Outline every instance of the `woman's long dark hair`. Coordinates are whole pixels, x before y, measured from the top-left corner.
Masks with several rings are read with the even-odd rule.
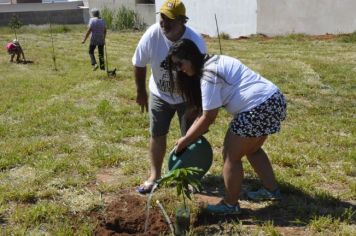
[[[199,49],[194,42],[188,39],[180,39],[172,45],[167,56],[166,61],[167,68],[169,72],[170,80],[172,86],[171,93],[176,91],[182,96],[184,100],[192,111],[200,113],[202,112],[202,100],[201,93],[200,80],[202,76],[204,64],[208,55],[201,53]],[[174,56],[180,60],[184,59],[190,61],[195,71],[195,76],[189,76],[176,68],[172,60],[172,56]]]

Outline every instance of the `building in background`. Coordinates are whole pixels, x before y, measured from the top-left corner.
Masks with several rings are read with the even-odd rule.
[[[351,33],[356,32],[356,0],[261,0],[183,0],[186,7],[189,19],[188,24],[201,33],[211,36],[217,36],[216,22],[220,32],[228,35],[232,38],[257,34],[262,34],[270,36],[290,34],[304,34],[313,35]],[[106,7],[110,9],[117,9],[122,6],[135,11],[146,25],[150,25],[159,20],[158,11],[164,0],[86,0],[82,1],[66,0],[0,0],[0,25],[7,25],[10,16],[15,13],[19,15],[24,24],[46,24],[50,15],[56,24],[73,24],[88,23],[90,8],[102,9]]]
[[[0,25],[7,25],[12,15],[16,14],[24,24],[47,24],[50,17],[52,23],[61,24],[87,24],[89,17],[89,9],[94,8],[102,9],[105,7],[112,9],[118,9],[123,6],[138,13],[141,19],[146,25],[150,25],[154,23],[156,19],[155,16],[155,7],[154,0],[86,0],[82,1],[72,0],[0,0]]]
[[[13,15],[16,15],[23,24],[26,25],[33,24],[38,25],[51,23],[58,24],[81,24],[87,22],[89,18],[88,8],[84,6],[83,1],[61,1],[48,3],[44,3],[47,1],[27,0],[18,0],[6,1],[0,0],[0,25],[8,25],[10,20]]]

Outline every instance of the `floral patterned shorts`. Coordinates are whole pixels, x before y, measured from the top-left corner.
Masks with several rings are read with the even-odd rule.
[[[279,90],[264,102],[249,111],[238,113],[235,117],[230,124],[230,131],[235,134],[239,136],[246,137],[257,137],[264,136],[278,132],[280,129],[281,121],[283,121],[286,117],[287,104],[283,95]]]

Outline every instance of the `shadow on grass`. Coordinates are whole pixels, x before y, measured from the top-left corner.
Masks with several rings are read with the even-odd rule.
[[[269,221],[275,226],[280,226],[284,227],[289,226],[300,227],[308,225],[311,221],[320,217],[328,217],[347,224],[355,224],[356,220],[356,214],[355,216],[356,207],[353,202],[346,202],[334,197],[327,193],[323,192],[317,192],[311,195],[301,190],[286,182],[280,182],[279,184],[282,193],[283,199],[279,201],[270,202],[270,204],[265,207],[254,209],[246,207],[242,209],[242,214],[238,216],[227,216],[211,215],[204,211],[198,213],[194,226],[197,227],[207,225],[217,224],[223,222],[230,222],[243,221],[244,225],[255,224],[261,225]],[[208,176],[202,182],[203,190],[200,194],[209,196],[224,197],[224,184],[221,176]],[[260,181],[256,179],[244,179],[241,196],[240,197],[241,200],[247,200],[245,193],[248,190],[256,190],[260,185]]]
[[[14,63],[21,64],[33,64],[34,62],[35,61],[27,60],[22,60]]]

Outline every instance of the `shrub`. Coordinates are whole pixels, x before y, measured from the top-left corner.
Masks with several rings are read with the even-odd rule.
[[[230,35],[228,33],[222,32],[220,35],[221,39],[227,40],[230,39]]]
[[[116,10],[112,10],[106,7],[102,10],[102,17],[105,21],[107,25],[107,29],[108,28],[112,30],[122,30],[137,29],[141,30],[145,28],[146,26],[140,18],[140,16],[134,11],[130,9],[123,6]]]
[[[104,7],[101,11],[101,16],[105,21],[107,28],[110,28],[111,30],[112,26],[113,18],[113,14],[112,10],[106,7]]]
[[[356,31],[350,34],[342,35],[340,38],[342,42],[349,43],[355,43],[356,41]]]

